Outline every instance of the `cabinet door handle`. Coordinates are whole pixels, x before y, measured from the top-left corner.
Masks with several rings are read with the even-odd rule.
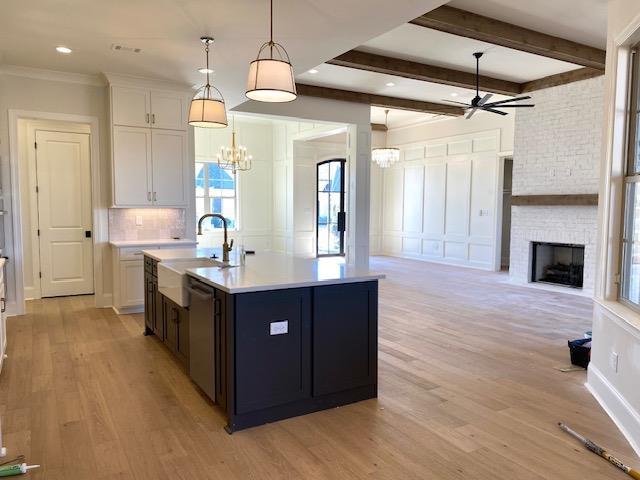
[[[152,200],[151,193],[152,192],[148,192],[147,197],[148,201],[151,201]]]
[[[150,114],[148,113],[146,113],[146,123],[148,124],[150,121]]]
[[[0,298],[1,305],[0,312],[4,313],[6,310],[6,299],[4,298]]]
[[[152,114],[151,117],[151,123],[154,124],[155,124],[155,114]]]
[[[157,197],[156,192],[153,192],[153,200],[154,202],[157,201]]]
[[[186,288],[188,292],[194,295],[202,300],[207,301],[211,300],[213,298],[212,295],[202,291],[198,289],[195,289],[191,287]]]

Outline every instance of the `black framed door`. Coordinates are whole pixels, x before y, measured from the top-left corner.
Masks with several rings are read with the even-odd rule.
[[[344,176],[345,164],[345,159],[332,159],[317,164],[317,203],[316,226],[316,256],[339,256],[344,255],[344,235],[346,223],[345,204],[345,180]]]

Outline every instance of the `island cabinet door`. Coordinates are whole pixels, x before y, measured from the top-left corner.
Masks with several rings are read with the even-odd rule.
[[[153,291],[153,287],[152,276],[150,272],[146,270],[146,263],[145,266],[145,272],[144,276],[145,282],[145,300],[144,305],[145,327],[145,334],[149,334],[153,332],[154,302]]]
[[[154,333],[160,340],[164,340],[165,336],[164,316],[163,296],[158,290],[158,282],[157,277],[153,276],[152,279],[152,291],[154,307],[153,312],[153,321],[154,325],[153,327]]]
[[[347,390],[367,385],[377,384],[377,281],[316,287],[313,290],[313,395],[318,396]]]
[[[235,295],[235,405],[237,415],[291,402],[310,397],[311,380],[310,375],[310,355],[311,291],[307,288],[240,294]]]

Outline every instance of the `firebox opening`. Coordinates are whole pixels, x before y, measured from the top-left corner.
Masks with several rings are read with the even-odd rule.
[[[584,258],[584,245],[532,242],[532,256],[531,281],[561,285],[576,288],[583,288]]]

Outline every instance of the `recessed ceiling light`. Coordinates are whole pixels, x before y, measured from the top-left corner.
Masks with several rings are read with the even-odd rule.
[[[204,74],[208,73],[210,74],[214,73],[214,71],[213,69],[205,68],[202,68],[198,69],[198,72]]]
[[[57,52],[65,54],[69,54],[73,51],[69,48],[64,46],[57,46],[56,49]]]
[[[456,92],[452,93],[451,92],[450,96],[455,97],[459,96],[458,95],[458,93],[454,93]]]
[[[390,82],[386,83],[387,88],[388,87],[392,87],[395,86],[395,83],[391,82]]]
[[[308,73],[313,74],[317,74],[319,71],[316,69],[310,69],[308,72]]]

